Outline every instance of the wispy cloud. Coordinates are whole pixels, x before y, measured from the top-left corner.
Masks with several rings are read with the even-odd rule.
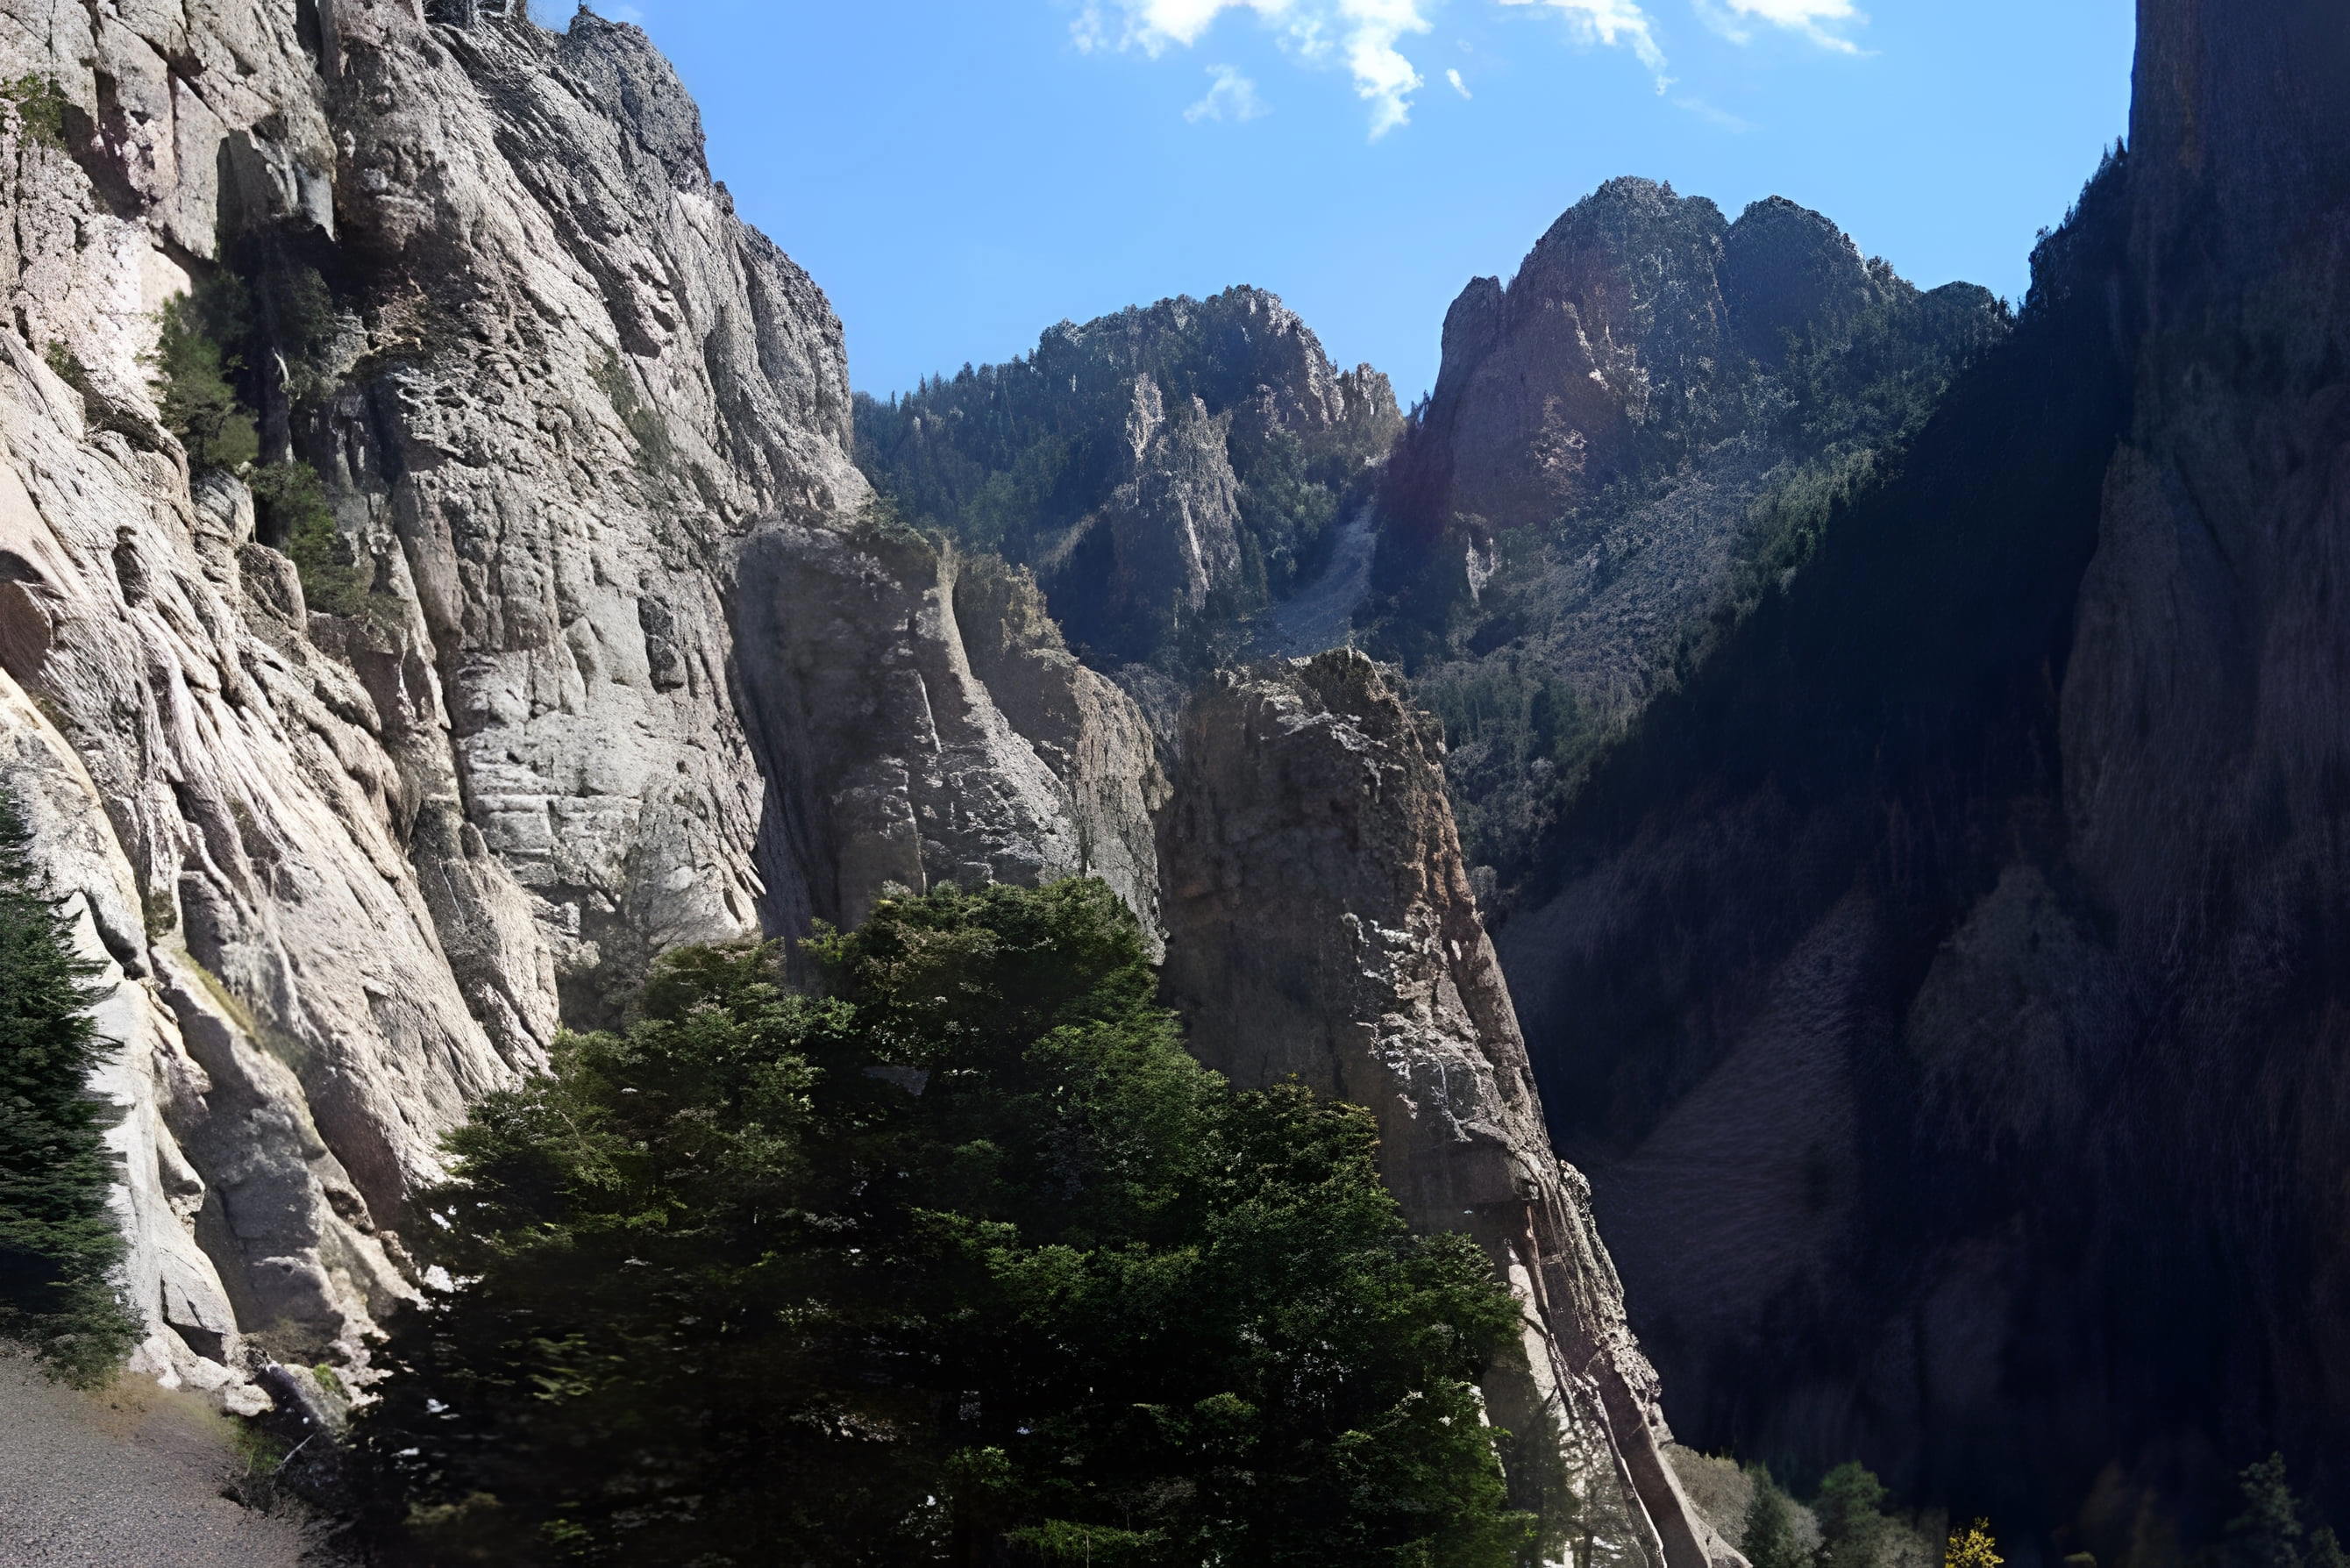
[[[1852,0],[1692,0],[1700,17],[1716,31],[1736,42],[1746,43],[1753,37],[1753,24],[1759,23],[1798,34],[1821,47],[1839,53],[1860,54],[1860,47],[1842,31],[1867,21]]]
[[[1370,135],[1375,139],[1408,122],[1412,98],[1426,82],[1399,46],[1409,36],[1429,32],[1433,25],[1424,8],[1441,0],[1090,0],[1072,27],[1079,48],[1136,49],[1155,57],[1171,48],[1195,45],[1226,11],[1246,11],[1279,32],[1284,47],[1311,65],[1342,67],[1351,74],[1357,95],[1370,106]]]
[[[1693,95],[1683,94],[1673,98],[1671,101],[1675,106],[1727,132],[1742,135],[1753,129],[1750,121]]]
[[[1185,119],[1195,123],[1206,119],[1248,122],[1270,112],[1260,95],[1255,82],[1230,65],[1216,65],[1207,68],[1212,83],[1207,94],[1184,110]]]
[[[1658,91],[1662,94],[1670,85],[1665,56],[1657,41],[1651,19],[1634,0],[1500,0],[1509,5],[1541,5],[1563,14],[1572,33],[1584,43],[1628,47],[1657,79]],[[1799,5],[1803,0],[1786,0]]]
[[[1346,70],[1369,110],[1369,132],[1374,140],[1405,125],[1426,79],[1404,50],[1412,39],[1433,31],[1436,16],[1449,4],[1467,7],[1473,0],[1075,0],[1080,7],[1071,33],[1079,49],[1139,52],[1154,58],[1198,45],[1228,13],[1246,14],[1274,34],[1285,52],[1311,67]],[[1856,56],[1864,52],[1849,33],[1868,20],[1855,0],[1690,0],[1700,21],[1723,36],[1744,45],[1767,27],[1799,36],[1825,49]],[[1483,0],[1484,4],[1538,9],[1561,17],[1572,37],[1584,46],[1627,49],[1648,71],[1660,96],[1675,87],[1655,19],[1642,0]],[[1232,67],[1217,66],[1209,93],[1184,111],[1188,119],[1247,120],[1269,112],[1255,84]],[[1746,120],[1686,94],[1671,101],[1728,131],[1748,130]],[[1465,99],[1474,96],[1458,68],[1447,68],[1442,78]]]

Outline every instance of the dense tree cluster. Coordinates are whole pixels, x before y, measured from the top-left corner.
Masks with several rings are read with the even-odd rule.
[[[567,1039],[549,1073],[483,1105],[452,1143],[458,1176],[429,1200],[442,1287],[394,1333],[381,1402],[359,1425],[359,1459],[385,1551],[436,1562],[693,1563],[1011,1563],[1489,1565],[1515,1562],[1533,1527],[1512,1511],[1472,1380],[1514,1341],[1514,1308],[1468,1241],[1411,1237],[1377,1177],[1368,1116],[1293,1089],[1242,1094],[1192,1060],[1163,1012],[1135,920],[1102,883],[1073,880],[1044,890],[941,891],[886,903],[862,929],[808,943],[819,994],[787,990],[772,947],[684,950],[661,963],[628,1032]]]

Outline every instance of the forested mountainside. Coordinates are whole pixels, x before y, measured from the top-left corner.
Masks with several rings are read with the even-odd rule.
[[[1238,623],[1292,593],[1325,563],[1342,518],[1364,501],[1401,422],[1388,379],[1368,366],[1337,371],[1308,327],[1273,294],[1235,286],[1203,301],[1182,297],[1045,331],[1031,357],[940,378],[888,402],[858,400],[857,456],[866,474],[908,519],[1032,569],[1080,657],[1100,670],[1147,663],[1180,679],[1194,678],[1243,646]]]
[[[1610,182],[1560,217],[1508,282],[1473,280],[1447,314],[1439,384],[1405,430],[1380,493],[1380,539],[1363,619],[1367,646],[1410,670],[1415,696],[1446,720],[1450,777],[1470,857],[1505,898],[1524,873],[1534,834],[1594,753],[1673,679],[1718,619],[1733,619],[1812,546],[1828,503],[1917,428],[1954,374],[2009,330],[2007,307],[1981,288],[1956,284],[1923,293],[1857,250],[1830,220],[1777,197],[1754,203],[1732,223],[1710,201],[1631,177]]]
[[[1983,355],[1904,451],[1833,501],[1811,560],[1765,590],[1604,758],[1531,858],[1525,898],[1498,937],[1561,1148],[1586,1168],[1640,1328],[1694,1437],[1803,1472],[1857,1451],[1902,1488],[2040,1527],[2054,1546],[2157,1563],[2232,1512],[2227,1474],[2275,1450],[2338,1511],[2350,1501],[2342,1311],[2350,1117],[2344,1063],[2344,630],[2336,607],[2350,477],[2350,37],[2332,5],[2272,0],[2226,9],[2143,0],[2131,138],[2036,255],[2034,290],[2011,338]]]

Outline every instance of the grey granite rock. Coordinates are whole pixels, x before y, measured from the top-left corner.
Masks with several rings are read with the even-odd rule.
[[[534,1065],[559,1027],[607,1023],[661,949],[853,915],[884,879],[1105,871],[1155,926],[1149,815],[1160,785],[1139,711],[1061,649],[1025,589],[988,600],[983,680],[961,648],[952,562],[901,557],[849,527],[869,492],[847,456],[850,404],[839,326],[817,288],[710,181],[694,106],[640,32],[583,15],[558,36],[504,9],[332,0],[304,17],[251,0],[92,10],[0,2],[0,74],[54,77],[69,104],[61,146],[0,115],[0,274],[13,327],[0,339],[0,739],[39,826],[40,859],[120,973],[105,1022],[123,1048],[106,1085],[128,1110],[124,1201],[150,1369],[257,1408],[256,1366],[332,1358],[362,1377],[368,1330],[413,1283],[398,1232],[468,1102]],[[319,472],[358,592],[315,600],[235,475],[191,472],[148,383],[160,306],[233,262],[310,257],[333,281],[315,353],[296,369],[279,349],[258,378],[264,442]],[[795,780],[836,780],[795,857],[762,848],[762,827],[802,809]],[[754,742],[742,711],[781,712],[805,699],[822,707],[820,755],[798,730]],[[824,706],[887,665],[885,701],[857,715]]]

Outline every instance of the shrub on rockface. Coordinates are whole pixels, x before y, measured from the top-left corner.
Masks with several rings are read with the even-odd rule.
[[[43,895],[26,853],[28,836],[16,799],[0,786],[0,1334],[30,1346],[53,1374],[76,1384],[95,1385],[109,1377],[140,1336],[137,1320],[120,1300],[118,1276],[125,1244],[107,1201],[115,1168],[102,1140],[106,1109],[87,1089],[102,1047],[88,1011],[96,997],[88,983],[97,968],[77,956],[65,919]]]
[[[1511,1512],[1472,1379],[1513,1341],[1514,1308],[1466,1241],[1412,1238],[1378,1179],[1368,1116],[1294,1089],[1238,1093],[1185,1053],[1129,915],[1102,883],[1075,880],[1042,890],[948,890],[885,903],[862,929],[808,943],[824,993],[787,993],[772,948],[689,949],[662,961],[628,1032],[567,1040],[550,1074],[484,1104],[452,1143],[457,1179],[433,1196],[432,1258],[456,1282],[394,1330],[382,1405],[361,1423],[358,1452],[386,1551],[436,1562],[692,1563],[1058,1562],[1502,1568],[1529,1543],[1530,1521]]]
[[[167,299],[161,311],[159,340],[149,362],[156,376],[158,403],[166,427],[181,441],[192,470],[239,470],[259,457],[259,437],[254,416],[239,399],[232,379],[243,363],[223,345],[238,332],[244,307],[242,292],[230,278],[221,286]]]

